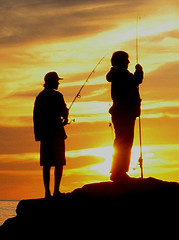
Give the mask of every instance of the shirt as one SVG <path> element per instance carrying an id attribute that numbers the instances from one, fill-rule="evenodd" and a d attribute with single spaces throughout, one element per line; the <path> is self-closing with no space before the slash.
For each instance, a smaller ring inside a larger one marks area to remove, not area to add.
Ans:
<path id="1" fill-rule="evenodd" d="M 119 114 L 117 113 L 126 114 L 131 114 L 131 116 L 135 116 L 135 117 L 140 115 L 140 103 L 141 101 L 138 86 L 142 83 L 143 77 L 143 71 L 141 70 L 136 70 L 134 74 L 130 73 L 127 69 L 119 68 L 114 68 L 113 66 L 106 76 L 107 81 L 112 83 L 111 84 L 111 95 L 113 102 L 113 106 L 110 110 L 111 115 L 112 114 Z"/>
<path id="2" fill-rule="evenodd" d="M 67 119 L 68 117 L 68 110 L 65 103 L 63 96 L 61 93 L 55 90 L 51 89 L 44 89 L 44 90 L 40 92 L 35 101 L 34 106 L 33 116 L 35 140 L 37 141 L 41 141 L 42 139 L 49 138 L 53 138 L 62 137 L 63 139 L 67 138 L 65 131 L 63 126 L 62 119 Z"/>

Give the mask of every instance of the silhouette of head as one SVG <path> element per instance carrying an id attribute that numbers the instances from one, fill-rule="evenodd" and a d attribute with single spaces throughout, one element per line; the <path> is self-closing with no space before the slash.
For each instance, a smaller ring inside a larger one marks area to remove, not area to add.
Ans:
<path id="1" fill-rule="evenodd" d="M 111 58 L 111 63 L 114 68 L 118 68 L 118 67 L 127 69 L 128 67 L 129 62 L 130 64 L 129 57 L 128 53 L 127 53 L 123 51 L 117 51 L 115 52 L 114 52 Z"/>
<path id="2" fill-rule="evenodd" d="M 57 89 L 59 84 L 59 80 L 61 80 L 64 78 L 60 78 L 56 72 L 50 72 L 46 74 L 44 78 L 44 83 L 45 81 L 44 87 L 47 89 Z"/>

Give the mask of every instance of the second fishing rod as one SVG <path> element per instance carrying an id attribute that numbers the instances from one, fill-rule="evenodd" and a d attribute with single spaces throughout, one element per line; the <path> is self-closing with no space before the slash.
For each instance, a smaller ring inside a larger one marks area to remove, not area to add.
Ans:
<path id="1" fill-rule="evenodd" d="M 105 56 L 103 56 L 96 65 L 90 73 L 86 79 L 84 83 L 81 87 L 76 95 L 73 100 L 69 108 L 69 112 L 77 98 L 80 98 L 81 96 L 81 92 L 84 87 L 88 81 L 89 79 L 95 71 L 98 66 L 99 64 L 100 66 L 100 63 L 104 60 Z"/>

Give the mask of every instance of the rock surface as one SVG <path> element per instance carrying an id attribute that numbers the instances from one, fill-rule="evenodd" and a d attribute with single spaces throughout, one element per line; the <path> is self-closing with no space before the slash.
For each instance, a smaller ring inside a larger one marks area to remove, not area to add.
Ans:
<path id="1" fill-rule="evenodd" d="M 158 230 L 158 225 L 164 223 L 169 223 L 173 227 L 177 222 L 179 210 L 178 206 L 179 200 L 179 183 L 162 181 L 153 178 L 141 179 L 131 178 L 127 181 L 111 182 L 102 182 L 85 185 L 81 188 L 77 189 L 70 193 L 64 194 L 60 198 L 47 200 L 45 199 L 32 199 L 20 201 L 17 207 L 17 216 L 5 221 L 0 230 L 0 236 L 6 236 L 6 240 L 10 235 L 24 237 L 24 233 L 28 236 L 40 235 L 45 237 L 48 233 L 59 234 L 69 234 L 75 237 L 85 238 L 99 234 L 101 236 L 106 236 L 107 232 L 111 236 L 119 231 L 124 231 L 130 234 L 131 227 L 135 229 L 143 228 L 148 228 L 152 227 Z"/>

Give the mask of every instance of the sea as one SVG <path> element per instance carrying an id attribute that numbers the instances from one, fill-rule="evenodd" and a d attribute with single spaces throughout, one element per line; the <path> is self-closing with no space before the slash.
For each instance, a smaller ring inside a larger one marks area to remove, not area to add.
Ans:
<path id="1" fill-rule="evenodd" d="M 19 202 L 18 200 L 0 200 L 0 226 L 9 218 L 15 217 L 16 215 L 16 209 Z"/>

